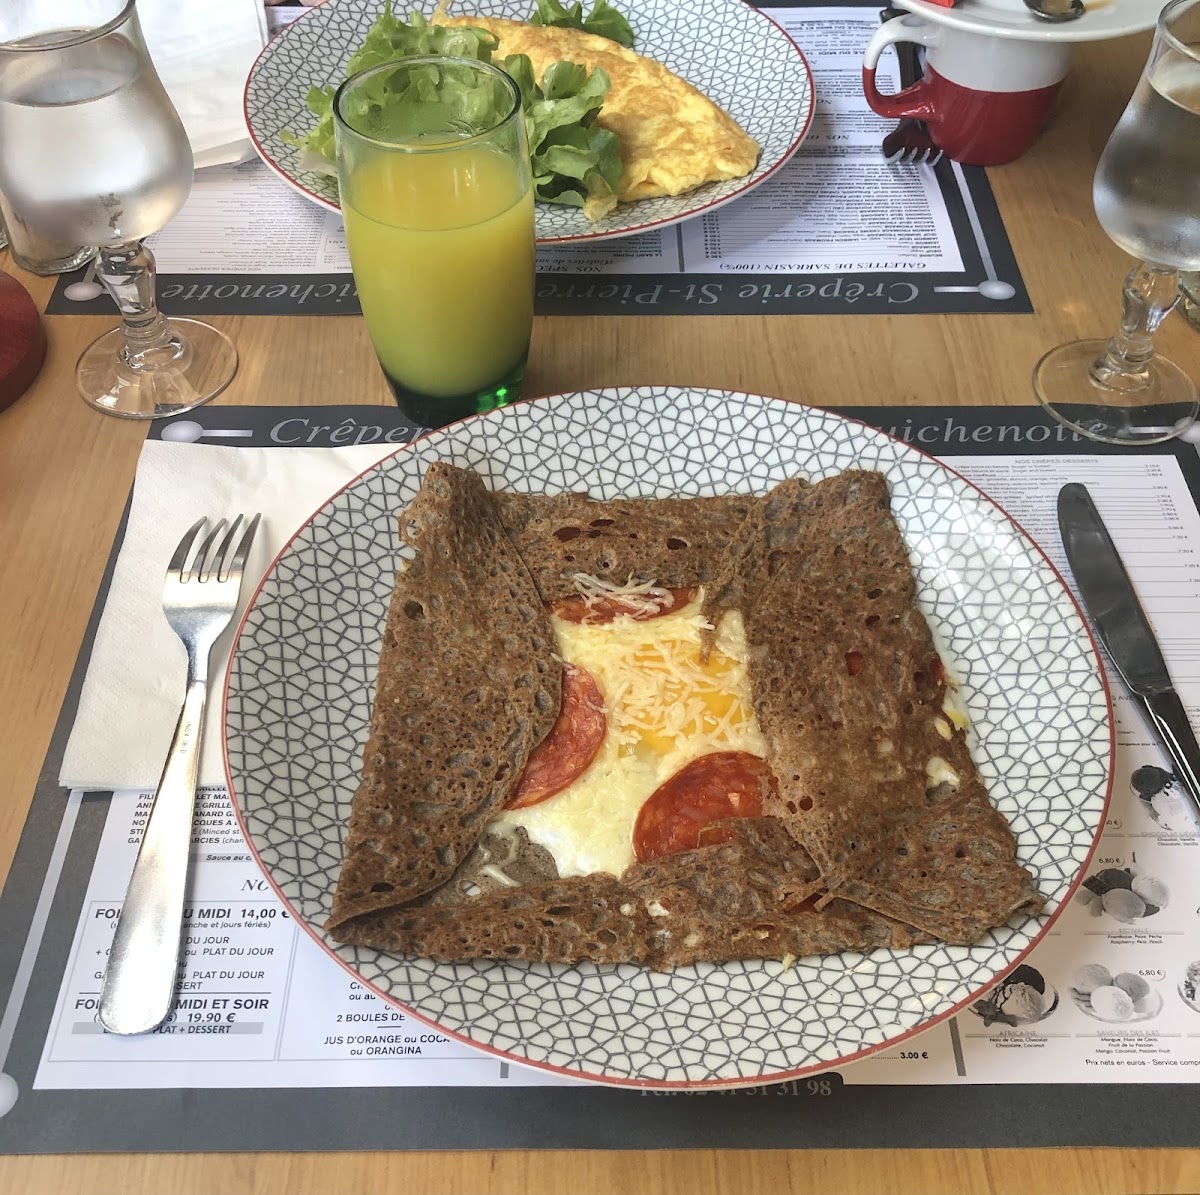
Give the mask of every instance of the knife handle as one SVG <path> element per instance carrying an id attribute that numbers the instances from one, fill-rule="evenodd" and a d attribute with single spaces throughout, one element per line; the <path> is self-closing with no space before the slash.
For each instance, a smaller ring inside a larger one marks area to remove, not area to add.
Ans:
<path id="1" fill-rule="evenodd" d="M 1142 698 L 1144 706 L 1175 766 L 1178 777 L 1200 811 L 1200 747 L 1190 725 L 1182 702 L 1174 690 Z"/>

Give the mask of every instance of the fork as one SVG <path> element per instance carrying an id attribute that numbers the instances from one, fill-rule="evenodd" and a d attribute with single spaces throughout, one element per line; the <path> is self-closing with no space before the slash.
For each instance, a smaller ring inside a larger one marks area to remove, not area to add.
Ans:
<path id="1" fill-rule="evenodd" d="M 230 526 L 220 519 L 192 556 L 192 548 L 209 521 L 202 517 L 187 531 L 171 558 L 164 583 L 163 608 L 166 621 L 185 646 L 188 662 L 186 692 L 171 746 L 156 792 L 115 932 L 99 1002 L 98 1021 L 113 1034 L 147 1033 L 163 1023 L 173 1003 L 181 939 L 193 815 L 211 650 L 237 608 L 245 563 L 260 521 L 258 513 L 249 522 L 233 550 L 243 518 L 240 514 Z"/>
<path id="2" fill-rule="evenodd" d="M 935 145 L 924 122 L 906 117 L 901 119 L 896 128 L 886 135 L 881 145 L 882 154 L 891 163 L 924 162 L 934 166 L 942 157 L 944 152 Z M 900 85 L 902 90 L 916 83 L 922 74 L 916 46 L 908 42 L 899 42 L 894 45 L 898 60 Z M 904 11 L 890 6 L 879 13 L 881 22 L 906 15 Z"/>

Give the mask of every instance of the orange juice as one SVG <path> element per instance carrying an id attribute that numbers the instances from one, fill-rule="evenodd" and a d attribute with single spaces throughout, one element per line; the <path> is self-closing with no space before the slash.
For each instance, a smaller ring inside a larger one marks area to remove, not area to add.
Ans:
<path id="1" fill-rule="evenodd" d="M 535 242 L 532 189 L 527 171 L 493 146 L 448 143 L 444 150 L 380 153 L 358 163 L 341 193 L 345 232 L 363 313 L 379 359 L 399 399 L 401 391 L 450 400 L 486 389 L 524 366 L 532 321 Z M 469 411 L 447 410 L 447 419 Z"/>

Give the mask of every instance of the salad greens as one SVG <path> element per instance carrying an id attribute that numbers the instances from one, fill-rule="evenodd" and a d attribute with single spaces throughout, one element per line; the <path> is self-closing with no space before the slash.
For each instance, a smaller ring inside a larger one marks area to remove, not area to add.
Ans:
<path id="1" fill-rule="evenodd" d="M 622 14 L 605 0 L 595 0 L 591 13 L 586 19 L 582 15 L 582 1 L 578 0 L 568 10 L 557 0 L 536 0 L 536 10 L 529 20 L 529 24 L 574 28 L 612 40 L 628 48 L 634 45 L 634 33 Z"/>
<path id="2" fill-rule="evenodd" d="M 611 83 L 606 71 L 567 62 L 552 63 L 537 81 L 528 56 L 515 54 L 498 63 L 516 82 L 521 94 L 536 197 L 545 201 L 582 207 L 588 199 L 604 200 L 614 194 L 623 169 L 616 136 L 594 123 Z M 484 30 L 463 26 L 430 25 L 420 13 L 412 13 L 407 24 L 392 12 L 392 0 L 385 0 L 384 8 L 368 32 L 361 47 L 348 59 L 346 76 L 414 55 L 456 56 L 490 63 L 499 39 Z M 428 75 L 401 93 L 389 89 L 386 76 L 356 97 L 360 116 L 403 105 L 412 98 L 427 99 L 450 92 L 455 108 L 470 110 L 480 124 L 494 123 L 494 113 L 479 109 L 495 103 L 489 93 L 465 94 L 465 83 L 431 67 Z M 282 129 L 281 139 L 301 149 L 301 168 L 335 175 L 333 102 L 336 86 L 310 87 L 305 104 L 318 123 L 303 137 Z M 603 35 L 601 27 L 622 31 L 633 41 L 626 21 L 604 0 L 596 0 L 590 16 L 583 21 L 579 2 L 568 13 L 557 0 L 536 0 L 538 11 L 532 23 L 567 25 Z"/>
<path id="3" fill-rule="evenodd" d="M 521 92 L 536 196 L 544 201 L 583 206 L 587 198 L 604 198 L 614 195 L 623 169 L 616 134 L 593 124 L 611 83 L 608 74 L 600 67 L 590 73 L 581 65 L 561 61 L 548 65 L 538 86 L 530 60 L 524 54 L 506 57 L 502 68 L 515 80 Z"/>
<path id="4" fill-rule="evenodd" d="M 384 8 L 368 31 L 363 43 L 347 62 L 346 77 L 404 57 L 423 55 L 455 56 L 489 62 L 491 53 L 498 45 L 498 39 L 483 30 L 464 27 L 429 25 L 421 14 L 413 13 L 410 25 L 394 15 L 391 0 L 385 0 Z M 307 109 L 319 119 L 317 125 L 301 138 L 288 129 L 280 131 L 281 140 L 302 149 L 302 168 L 335 175 L 333 99 L 337 88 L 333 85 L 310 88 L 306 98 Z M 389 94 L 382 79 L 374 93 L 364 93 L 361 116 L 372 103 L 380 105 L 403 102 L 403 97 Z"/>

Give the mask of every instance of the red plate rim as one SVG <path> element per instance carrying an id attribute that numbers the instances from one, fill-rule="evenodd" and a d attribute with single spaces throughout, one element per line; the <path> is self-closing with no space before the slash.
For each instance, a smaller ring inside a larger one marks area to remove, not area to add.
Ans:
<path id="1" fill-rule="evenodd" d="M 569 1077 L 592 1085 L 649 1090 L 696 1090 L 731 1089 L 777 1084 L 829 1071 L 899 1045 L 941 1023 L 968 1006 L 1015 968 L 1040 944 L 1074 897 L 1098 848 L 1100 836 L 1111 803 L 1114 781 L 1116 741 L 1111 689 L 1092 628 L 1064 577 L 1041 547 L 1006 509 L 971 481 L 929 453 L 867 423 L 814 404 L 795 403 L 878 434 L 931 461 L 967 485 L 998 511 L 1050 568 L 1074 608 L 1087 635 L 1103 689 L 1109 736 L 1107 779 L 1104 801 L 1093 842 L 1058 906 L 1008 968 L 947 1009 L 903 1033 L 833 1060 L 757 1076 L 694 1080 L 662 1080 L 621 1077 L 601 1077 L 531 1059 L 479 1041 L 446 1026 L 388 994 L 362 976 L 328 944 L 290 902 L 263 861 L 251 837 L 238 802 L 228 755 L 227 729 L 230 666 L 222 684 L 221 749 L 229 799 L 242 834 L 256 864 L 295 923 L 356 981 L 387 1003 L 442 1034 L 472 1048 L 528 1068 Z M 362 478 L 428 436 L 427 432 L 361 471 L 322 502 L 287 541 L 265 571 L 239 621 L 230 652 L 231 666 L 250 614 L 265 583 L 296 540 L 327 507 Z M 577 391 L 532 397 L 513 406 L 571 398 L 583 392 Z M 723 391 L 725 397 L 747 397 L 769 402 L 792 402 L 753 392 Z M 635 387 L 605 387 L 599 393 L 617 394 Z M 496 414 L 489 412 L 455 422 L 459 425 Z M 682 386 L 669 388 L 686 391 L 704 388 Z"/>
<path id="2" fill-rule="evenodd" d="M 653 229 L 680 223 L 725 205 L 764 182 L 790 161 L 810 131 L 816 111 L 815 85 L 810 64 L 798 44 L 779 23 L 746 0 L 731 0 L 751 10 L 775 27 L 792 46 L 805 71 L 810 98 L 807 118 L 801 130 L 777 162 L 759 177 L 750 179 L 731 193 L 697 207 L 682 215 L 662 218 L 620 230 L 563 236 L 537 237 L 536 244 L 546 246 L 588 243 L 636 235 Z M 291 28 L 318 11 L 319 4 L 283 27 L 272 36 L 257 56 L 248 73 L 243 93 L 243 118 L 251 141 L 260 160 L 287 185 L 327 210 L 340 213 L 340 208 L 292 177 L 269 155 L 251 126 L 248 108 L 248 95 L 251 82 L 274 43 Z"/>

